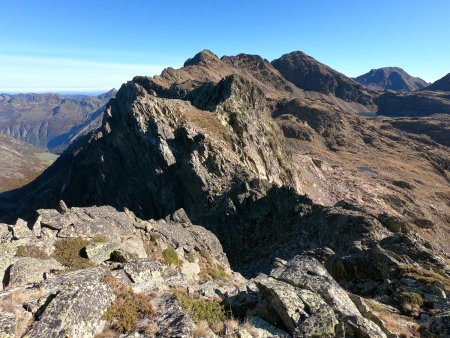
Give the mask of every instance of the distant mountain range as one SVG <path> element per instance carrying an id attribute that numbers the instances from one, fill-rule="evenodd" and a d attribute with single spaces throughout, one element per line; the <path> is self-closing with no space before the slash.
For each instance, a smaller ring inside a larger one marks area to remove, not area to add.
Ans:
<path id="1" fill-rule="evenodd" d="M 54 152 L 60 152 L 65 149 L 72 139 L 84 130 L 96 127 L 102 114 L 105 105 L 111 97 L 115 97 L 116 89 L 97 96 L 46 94 L 18 94 L 14 95 L 0 94 L 0 133 L 8 135 L 41 148 L 47 148 Z"/>
<path id="2" fill-rule="evenodd" d="M 392 90 L 406 92 L 410 92 L 422 89 L 430 85 L 426 81 L 420 78 L 411 76 L 401 68 L 397 67 L 383 67 L 385 68 L 374 69 L 363 75 L 356 77 L 355 80 L 362 85 L 379 90 Z"/>
<path id="3" fill-rule="evenodd" d="M 286 54 L 270 62 L 256 55 L 241 54 L 219 58 L 209 51 L 205 50 L 185 62 L 183 71 L 176 73 L 171 67 L 163 71 L 164 79 L 178 82 L 177 87 L 182 91 L 190 90 L 190 86 L 195 86 L 195 81 L 211 78 L 216 81 L 230 74 L 243 74 L 248 77 L 264 90 L 269 100 L 274 102 L 288 93 L 290 97 L 301 97 L 323 102 L 356 112 L 367 112 L 376 110 L 381 114 L 396 116 L 424 116 L 436 113 L 450 113 L 450 99 L 441 91 L 450 91 L 450 74 L 431 85 L 422 79 L 410 75 L 399 67 L 388 67 L 372 70 L 365 74 L 353 79 L 321 63 L 305 53 L 297 51 Z M 100 124 L 105 106 L 109 99 L 115 97 L 116 89 L 97 96 L 50 94 L 20 94 L 14 95 L 0 94 L 0 133 L 7 135 L 55 153 L 61 153 L 74 140 L 79 136 L 97 128 Z M 197 74 L 198 66 L 202 66 L 206 74 Z M 159 79 L 154 85 L 163 85 Z M 182 77 L 176 80 L 174 76 Z M 390 90 L 385 93 L 380 90 Z"/>

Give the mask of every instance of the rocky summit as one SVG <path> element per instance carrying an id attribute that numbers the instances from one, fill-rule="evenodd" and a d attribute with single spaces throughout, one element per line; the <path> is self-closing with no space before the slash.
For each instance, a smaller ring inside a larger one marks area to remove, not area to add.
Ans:
<path id="1" fill-rule="evenodd" d="M 450 287 L 449 220 L 450 210 L 448 115 L 437 107 L 422 120 L 407 115 L 397 118 L 376 115 L 382 108 L 394 113 L 398 108 L 382 96 L 390 94 L 367 88 L 301 52 L 293 52 L 271 62 L 253 54 L 219 57 L 206 49 L 185 62 L 181 69 L 168 68 L 156 77 L 138 76 L 123 85 L 106 106 L 100 127 L 76 139 L 42 175 L 25 187 L 0 195 L 0 241 L 2 290 L 0 294 L 0 337 L 245 337 L 444 337 L 449 335 Z M 397 102 L 406 111 L 412 108 Z"/>
<path id="2" fill-rule="evenodd" d="M 355 79 L 358 83 L 371 88 L 381 90 L 390 90 L 406 92 L 410 92 L 422 89 L 430 84 L 420 78 L 412 76 L 402 69 L 398 67 L 383 67 L 385 68 L 373 69 L 367 73 L 357 77 Z"/>

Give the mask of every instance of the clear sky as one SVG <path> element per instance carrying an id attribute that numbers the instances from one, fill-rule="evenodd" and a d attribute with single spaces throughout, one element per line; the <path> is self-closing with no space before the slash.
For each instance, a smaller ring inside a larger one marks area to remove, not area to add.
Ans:
<path id="1" fill-rule="evenodd" d="M 137 75 L 155 75 L 167 66 L 178 67 L 188 58 L 203 49 L 210 49 L 219 56 L 237 54 L 242 52 L 260 55 L 271 60 L 291 51 L 302 50 L 324 63 L 349 76 L 356 76 L 375 68 L 386 66 L 400 66 L 412 75 L 421 77 L 428 81 L 435 81 L 450 72 L 450 0 L 344 0 L 250 1 L 238 0 L 202 1 L 81 0 L 77 1 L 29 0 L 0 0 L 0 91 L 99 91 L 115 87 Z"/>

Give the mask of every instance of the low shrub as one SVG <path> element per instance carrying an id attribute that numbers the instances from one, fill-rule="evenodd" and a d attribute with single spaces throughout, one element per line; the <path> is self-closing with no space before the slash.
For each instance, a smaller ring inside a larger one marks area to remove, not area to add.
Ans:
<path id="1" fill-rule="evenodd" d="M 192 298 L 179 291 L 174 293 L 174 295 L 184 312 L 190 316 L 196 323 L 200 323 L 202 321 L 206 321 L 209 326 L 214 326 L 219 323 L 223 323 L 227 319 L 226 314 L 224 306 L 220 303 L 216 301 L 200 299 Z"/>
<path id="2" fill-rule="evenodd" d="M 403 302 L 411 303 L 416 305 L 421 306 L 423 305 L 424 301 L 421 295 L 417 293 L 413 292 L 403 292 L 402 291 L 401 296 Z"/>
<path id="3" fill-rule="evenodd" d="M 136 328 L 138 321 L 154 313 L 154 309 L 151 303 L 151 296 L 148 294 L 138 294 L 134 292 L 130 286 L 120 283 L 113 275 L 107 275 L 100 280 L 111 287 L 116 297 L 114 302 L 109 307 L 104 315 L 104 319 L 110 321 L 111 328 L 122 333 L 127 333 Z"/>
<path id="4" fill-rule="evenodd" d="M 413 279 L 423 283 L 430 284 L 436 284 L 441 287 L 445 289 L 446 291 L 450 291 L 450 278 L 447 277 L 431 270 L 428 270 L 421 267 L 417 267 L 412 265 L 403 265 L 400 269 L 400 275 L 405 278 Z"/>
<path id="5" fill-rule="evenodd" d="M 162 253 L 164 261 L 165 264 L 171 266 L 169 265 L 177 266 L 181 265 L 181 261 L 178 256 L 177 252 L 172 248 L 167 248 L 162 251 Z"/>
<path id="6" fill-rule="evenodd" d="M 217 269 L 210 267 L 208 267 L 206 271 L 208 275 L 212 277 L 214 279 L 230 279 L 230 276 L 222 270 Z"/>
<path id="7" fill-rule="evenodd" d="M 93 267 L 95 265 L 85 257 L 83 255 L 82 251 L 91 241 L 79 237 L 77 238 L 67 238 L 60 240 L 55 243 L 55 250 L 53 256 L 58 262 L 72 270 L 76 270 Z"/>
<path id="8" fill-rule="evenodd" d="M 109 240 L 107 236 L 101 235 L 97 235 L 93 237 L 92 237 L 90 241 L 92 242 L 101 243 L 105 243 L 109 241 L 107 240 Z"/>

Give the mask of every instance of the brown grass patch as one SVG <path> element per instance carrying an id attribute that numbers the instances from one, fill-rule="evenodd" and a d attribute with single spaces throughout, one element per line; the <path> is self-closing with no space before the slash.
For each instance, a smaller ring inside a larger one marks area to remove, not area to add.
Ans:
<path id="1" fill-rule="evenodd" d="M 29 257 L 41 259 L 46 259 L 49 257 L 47 253 L 37 246 L 32 244 L 28 244 L 24 245 L 18 246 L 16 256 L 21 257 Z"/>
<path id="2" fill-rule="evenodd" d="M 151 315 L 154 313 L 154 309 L 151 303 L 151 298 L 150 294 L 144 293 L 138 294 L 134 292 L 130 286 L 120 283 L 113 275 L 106 275 L 100 280 L 104 283 L 111 287 L 116 297 L 115 301 L 110 305 L 104 315 L 104 319 L 110 321 L 110 328 L 111 328 L 118 332 L 125 333 L 129 332 L 136 328 L 138 321 Z"/>

